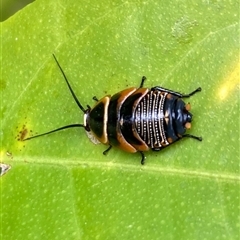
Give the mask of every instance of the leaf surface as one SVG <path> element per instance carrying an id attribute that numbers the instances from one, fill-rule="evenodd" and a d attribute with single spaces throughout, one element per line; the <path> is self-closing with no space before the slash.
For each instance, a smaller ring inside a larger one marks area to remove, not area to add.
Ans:
<path id="1" fill-rule="evenodd" d="M 234 1 L 198 1 L 193 2 L 181 1 L 110 1 L 55 1 L 37 0 L 1 24 L 1 77 L 0 81 L 1 101 L 1 161 L 12 166 L 1 178 L 1 239 L 47 239 L 229 239 L 239 239 L 239 42 L 239 19 L 238 4 Z M 76 105 L 53 58 L 52 53 L 56 55 L 82 105 L 94 105 L 93 96 L 101 97 L 108 94 L 113 94 L 128 87 L 138 87 L 142 76 L 147 76 L 146 87 L 160 86 L 182 92 L 188 93 L 201 85 L 203 91 L 190 98 L 194 117 L 190 133 L 203 137 L 203 141 L 199 142 L 192 139 L 185 139 L 163 151 L 146 153 L 146 165 L 140 166 L 140 154 L 129 154 L 113 148 L 105 157 L 102 153 L 107 147 L 103 145 L 93 145 L 86 136 L 83 129 L 71 129 L 23 142 L 18 139 L 44 132 L 72 123 L 83 123 L 83 114 Z"/>

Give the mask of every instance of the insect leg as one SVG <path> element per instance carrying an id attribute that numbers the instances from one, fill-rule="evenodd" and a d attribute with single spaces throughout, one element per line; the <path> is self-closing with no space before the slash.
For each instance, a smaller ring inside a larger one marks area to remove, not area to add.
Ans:
<path id="1" fill-rule="evenodd" d="M 95 96 L 94 95 L 93 100 L 94 100 L 98 102 L 99 101 L 97 97 Z"/>
<path id="2" fill-rule="evenodd" d="M 196 93 L 201 91 L 201 87 L 200 87 L 188 94 L 182 94 L 178 92 L 176 92 L 172 90 L 167 89 L 162 87 L 157 86 L 155 87 L 154 87 L 150 90 L 155 90 L 167 92 L 180 98 L 187 98 L 195 94 Z"/>
<path id="3" fill-rule="evenodd" d="M 144 165 L 145 161 L 145 156 L 143 152 L 142 151 L 138 152 L 141 154 L 141 164 Z"/>
<path id="4" fill-rule="evenodd" d="M 144 76 L 143 75 L 139 88 L 142 88 L 144 84 L 144 82 L 145 82 L 147 78 Z"/>
<path id="5" fill-rule="evenodd" d="M 104 151 L 103 152 L 104 156 L 105 155 L 109 152 L 112 147 L 112 145 L 108 145 L 110 146 Z"/>
<path id="6" fill-rule="evenodd" d="M 196 93 L 201 91 L 202 90 L 201 87 L 198 87 L 198 88 L 188 94 L 182 94 L 182 98 L 187 98 L 195 94 Z"/>
<path id="7" fill-rule="evenodd" d="M 185 134 L 181 137 L 187 137 L 195 139 L 199 141 L 202 141 L 202 137 L 195 136 L 190 134 Z"/>

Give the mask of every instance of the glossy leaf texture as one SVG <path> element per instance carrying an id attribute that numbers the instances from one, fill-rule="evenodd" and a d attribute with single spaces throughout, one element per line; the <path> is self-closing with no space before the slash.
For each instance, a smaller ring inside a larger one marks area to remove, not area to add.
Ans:
<path id="1" fill-rule="evenodd" d="M 239 239 L 239 48 L 239 14 L 237 1 L 123 1 L 70 1 L 37 0 L 1 24 L 1 77 L 0 81 L 1 101 L 1 162 L 11 167 L 1 178 L 1 239 L 179 239 Z M 95 105 L 93 96 L 100 98 L 108 94 L 113 94 L 125 88 L 139 86 L 142 75 L 147 76 L 146 87 L 161 86 L 185 93 L 190 92 L 200 86 L 203 91 L 190 98 L 193 116 L 192 128 L 189 133 L 203 137 L 203 141 L 199 142 L 192 139 L 185 139 L 160 152 L 146 152 L 146 165 L 140 166 L 141 154 L 129 154 L 113 148 L 106 157 L 102 153 L 107 146 L 91 144 L 83 129 L 71 129 L 23 142 L 19 139 L 73 123 L 83 123 L 83 114 L 74 101 L 52 56 L 53 52 L 57 57 L 83 107 Z"/>

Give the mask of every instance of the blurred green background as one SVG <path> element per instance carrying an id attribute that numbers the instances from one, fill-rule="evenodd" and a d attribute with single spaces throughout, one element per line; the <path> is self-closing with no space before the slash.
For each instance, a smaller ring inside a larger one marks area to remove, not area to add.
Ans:
<path id="1" fill-rule="evenodd" d="M 1 12 L 0 19 L 1 22 L 4 21 L 10 17 L 19 10 L 26 6 L 28 4 L 35 1 L 32 0 L 1 0 L 1 4 L 0 8 L 1 8 L 0 14 Z"/>

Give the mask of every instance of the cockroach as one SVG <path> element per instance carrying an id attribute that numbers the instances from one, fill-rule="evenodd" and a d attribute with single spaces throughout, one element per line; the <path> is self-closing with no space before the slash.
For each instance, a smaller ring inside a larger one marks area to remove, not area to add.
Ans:
<path id="1" fill-rule="evenodd" d="M 141 164 L 144 164 L 145 158 L 144 152 L 151 150 L 159 151 L 186 137 L 202 141 L 203 138 L 186 133 L 185 132 L 191 128 L 192 116 L 190 112 L 191 107 L 189 103 L 185 104 L 183 98 L 188 98 L 196 93 L 201 91 L 200 87 L 188 94 L 184 94 L 158 86 L 150 88 L 144 88 L 145 77 L 143 75 L 139 88 L 133 87 L 125 89 L 111 96 L 109 95 L 105 96 L 99 100 L 95 97 L 93 98 L 96 102 L 95 106 L 91 108 L 88 104 L 85 109 L 76 96 L 63 70 L 54 54 L 52 54 L 77 105 L 84 114 L 83 124 L 74 124 L 68 125 L 40 134 L 30 137 L 24 139 L 24 141 L 69 128 L 80 127 L 85 129 L 89 138 L 96 144 L 101 143 L 109 146 L 103 153 L 104 155 L 114 146 L 131 153 L 139 152 L 141 155 Z"/>

